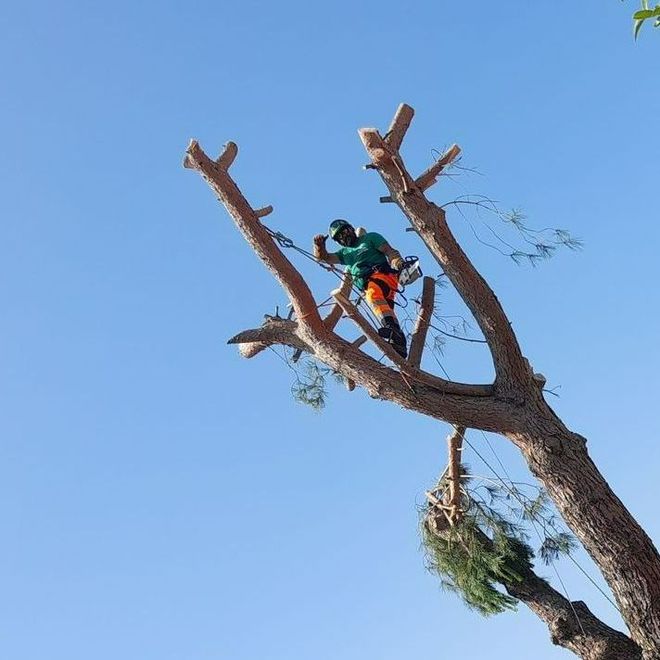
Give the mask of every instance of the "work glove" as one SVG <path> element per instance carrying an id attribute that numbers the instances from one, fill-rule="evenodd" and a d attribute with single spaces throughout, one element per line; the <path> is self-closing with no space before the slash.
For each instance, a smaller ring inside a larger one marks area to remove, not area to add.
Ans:
<path id="1" fill-rule="evenodd" d="M 403 258 L 401 257 L 395 257 L 391 260 L 390 264 L 393 269 L 397 271 L 399 271 L 403 268 L 405 263 Z"/>

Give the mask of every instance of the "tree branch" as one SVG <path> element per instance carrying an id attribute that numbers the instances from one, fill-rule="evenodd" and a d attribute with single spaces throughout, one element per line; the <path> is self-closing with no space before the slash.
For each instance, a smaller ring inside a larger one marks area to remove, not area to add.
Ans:
<path id="1" fill-rule="evenodd" d="M 262 342 L 253 342 L 251 343 L 239 344 L 238 349 L 241 356 L 247 359 L 251 359 L 268 348 L 270 344 Z M 343 311 L 340 305 L 335 304 L 330 312 L 323 320 L 325 325 L 328 330 L 333 330 L 341 319 Z M 344 276 L 340 290 L 347 296 L 350 294 L 352 283 L 352 277 L 347 272 Z M 292 358 L 292 362 L 296 363 L 300 358 L 303 351 L 298 349 L 294 354 Z M 270 206 L 266 209 L 273 209 Z M 256 214 L 259 215 L 259 210 Z"/>
<path id="2" fill-rule="evenodd" d="M 438 177 L 443 169 L 453 162 L 459 155 L 461 151 L 460 147 L 454 143 L 442 156 L 421 175 L 415 180 L 415 183 L 422 193 L 436 183 Z"/>
<path id="3" fill-rule="evenodd" d="M 328 315 L 325 317 L 324 321 L 325 327 L 333 331 L 343 315 L 343 309 L 337 302 L 332 308 Z M 339 289 L 338 290 L 344 297 L 348 298 L 350 294 L 352 286 L 352 278 L 350 274 L 346 273 Z"/>
<path id="4" fill-rule="evenodd" d="M 369 156 L 389 190 L 390 194 L 405 214 L 436 260 L 441 266 L 476 319 L 490 347 L 496 372 L 496 384 L 504 391 L 511 392 L 529 385 L 530 377 L 515 335 L 497 298 L 486 282 L 477 271 L 456 241 L 447 224 L 444 211 L 426 199 L 423 193 L 412 180 L 400 158 L 379 135 L 376 129 L 366 128 L 358 131 Z"/>
<path id="5" fill-rule="evenodd" d="M 415 327 L 411 339 L 408 361 L 411 366 L 419 368 L 421 363 L 422 355 L 426 340 L 427 334 L 434 308 L 435 286 L 435 279 L 426 275 L 423 279 L 423 287 L 420 305 Z"/>
<path id="6" fill-rule="evenodd" d="M 238 349 L 241 356 L 247 359 L 251 359 L 262 352 L 267 349 L 271 345 L 264 342 L 252 342 L 250 343 L 243 343 L 238 345 Z"/>
<path id="7" fill-rule="evenodd" d="M 300 322 L 311 329 L 321 328 L 322 324 L 312 293 L 300 274 L 279 249 L 268 232 L 260 222 L 257 214 L 244 197 L 230 176 L 226 168 L 235 158 L 237 147 L 233 142 L 228 143 L 226 150 L 219 158 L 217 162 L 212 161 L 204 152 L 196 141 L 191 140 L 184 163 L 187 167 L 197 170 L 202 175 L 217 194 L 248 242 L 267 267 L 275 276 L 287 293 Z"/>
<path id="8" fill-rule="evenodd" d="M 414 108 L 402 102 L 399 106 L 391 123 L 387 133 L 384 138 L 393 152 L 398 152 L 406 132 L 414 116 Z"/>
<path id="9" fill-rule="evenodd" d="M 299 337 L 297 332 L 298 326 L 297 321 L 272 317 L 266 317 L 266 319 L 261 327 L 243 331 L 234 336 L 227 341 L 228 344 L 235 344 L 242 345 L 254 343 L 261 344 L 268 346 L 279 344 L 289 346 L 295 349 L 307 352 L 312 352 L 311 347 Z"/>
<path id="10" fill-rule="evenodd" d="M 460 475 L 461 453 L 464 436 L 466 430 L 465 427 L 456 427 L 452 433 L 447 437 L 448 451 L 448 468 L 449 496 L 447 504 L 450 508 L 449 516 L 449 520 L 451 524 L 457 523 L 461 515 L 461 502 Z"/>
<path id="11" fill-rule="evenodd" d="M 229 340 L 230 345 L 260 342 L 270 345 L 282 344 L 307 353 L 344 377 L 365 389 L 373 398 L 384 399 L 408 409 L 441 421 L 498 432 L 515 427 L 520 423 L 515 415 L 516 411 L 507 401 L 484 395 L 483 386 L 455 384 L 460 389 L 470 390 L 477 387 L 477 395 L 447 393 L 439 395 L 437 387 L 419 381 L 412 374 L 406 381 L 400 372 L 384 365 L 360 350 L 361 339 L 353 344 L 330 332 L 323 340 L 309 339 L 296 321 L 268 316 L 261 327 L 240 332 Z"/>

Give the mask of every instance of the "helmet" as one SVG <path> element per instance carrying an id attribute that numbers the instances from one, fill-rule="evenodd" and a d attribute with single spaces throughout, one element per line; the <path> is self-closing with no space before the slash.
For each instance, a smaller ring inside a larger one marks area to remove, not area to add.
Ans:
<path id="1" fill-rule="evenodd" d="M 329 227 L 328 233 L 333 240 L 341 230 L 346 227 L 352 228 L 352 225 L 347 221 L 343 219 L 337 219 L 332 221 Z"/>

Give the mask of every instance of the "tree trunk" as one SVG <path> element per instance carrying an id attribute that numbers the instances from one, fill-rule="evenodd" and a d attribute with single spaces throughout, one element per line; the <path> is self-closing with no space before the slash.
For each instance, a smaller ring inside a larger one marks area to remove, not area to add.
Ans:
<path id="1" fill-rule="evenodd" d="M 525 431 L 506 434 L 521 450 L 531 471 L 545 487 L 562 516 L 599 568 L 612 591 L 632 637 L 643 650 L 646 658 L 660 659 L 660 556 L 652 541 L 615 494 L 588 455 L 585 438 L 568 430 L 539 395 L 533 403 L 527 406 L 527 421 Z"/>

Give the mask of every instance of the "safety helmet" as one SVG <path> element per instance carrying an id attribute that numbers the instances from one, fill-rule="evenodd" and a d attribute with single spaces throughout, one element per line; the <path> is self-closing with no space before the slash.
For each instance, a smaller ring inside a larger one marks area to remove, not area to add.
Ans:
<path id="1" fill-rule="evenodd" d="M 330 223 L 328 232 L 331 238 L 335 239 L 337 235 L 340 231 L 346 227 L 352 228 L 352 225 L 347 221 L 343 219 L 336 219 Z"/>

